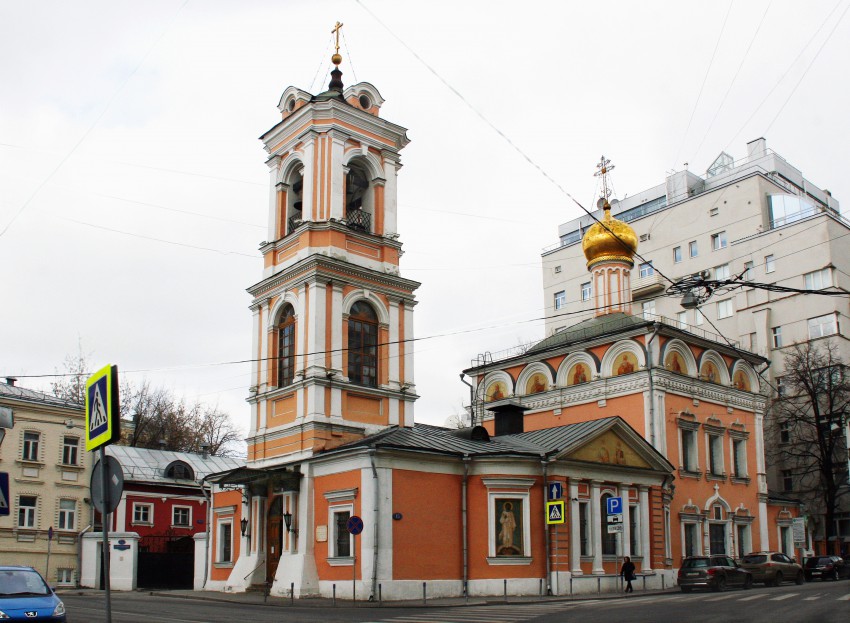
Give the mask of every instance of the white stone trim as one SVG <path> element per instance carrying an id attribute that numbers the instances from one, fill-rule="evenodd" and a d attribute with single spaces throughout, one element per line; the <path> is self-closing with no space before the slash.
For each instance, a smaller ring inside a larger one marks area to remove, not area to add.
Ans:
<path id="1" fill-rule="evenodd" d="M 600 374 L 604 377 L 613 377 L 612 371 L 613 365 L 617 357 L 624 353 L 630 353 L 634 354 L 637 360 L 639 369 L 634 371 L 637 372 L 646 366 L 646 358 L 644 350 L 640 344 L 636 341 L 631 339 L 621 340 L 612 345 L 605 353 L 602 359 L 600 370 Z"/>
<path id="2" fill-rule="evenodd" d="M 525 387 L 532 376 L 537 373 L 541 373 L 545 376 L 547 385 L 543 391 L 547 391 L 553 388 L 553 381 L 551 368 L 547 365 L 541 362 L 534 362 L 527 365 L 520 373 L 516 382 L 515 394 L 520 395 L 526 395 Z"/>

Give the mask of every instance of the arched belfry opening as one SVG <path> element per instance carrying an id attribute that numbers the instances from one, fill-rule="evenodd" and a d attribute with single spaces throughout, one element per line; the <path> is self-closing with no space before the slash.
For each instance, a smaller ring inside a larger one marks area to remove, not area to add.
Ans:
<path id="1" fill-rule="evenodd" d="M 289 190 L 287 193 L 284 228 L 285 226 L 284 235 L 291 234 L 303 221 L 303 190 L 304 182 L 301 170 L 296 168 L 291 171 L 286 180 Z"/>
<path id="2" fill-rule="evenodd" d="M 370 176 L 369 171 L 363 163 L 354 158 L 349 164 L 345 179 L 345 218 L 349 228 L 366 232 L 371 232 L 374 212 L 373 207 L 373 186 L 370 182 Z"/>

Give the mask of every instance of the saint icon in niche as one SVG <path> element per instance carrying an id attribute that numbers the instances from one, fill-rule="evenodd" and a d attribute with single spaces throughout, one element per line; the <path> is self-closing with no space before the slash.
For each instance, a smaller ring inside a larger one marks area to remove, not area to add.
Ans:
<path id="1" fill-rule="evenodd" d="M 610 463 L 610 454 L 604 442 L 602 444 L 599 448 L 597 453 L 597 457 L 600 462 L 605 463 Z"/>
<path id="2" fill-rule="evenodd" d="M 496 556 L 519 556 L 523 553 L 520 545 L 522 532 L 521 523 L 522 500 L 518 499 L 501 500 L 497 498 L 496 502 L 497 520 L 497 537 Z"/>
<path id="3" fill-rule="evenodd" d="M 543 374 L 539 373 L 535 373 L 529 380 L 527 384 L 527 394 L 532 394 L 539 393 L 546 390 L 546 380 Z"/>
<path id="4" fill-rule="evenodd" d="M 677 373 L 682 373 L 682 369 L 678 354 L 679 353 L 673 352 L 670 356 L 666 367 L 670 370 Z"/>
<path id="5" fill-rule="evenodd" d="M 569 385 L 575 385 L 587 382 L 589 378 L 589 369 L 587 365 L 582 363 L 578 363 L 573 368 L 570 377 Z"/>
<path id="6" fill-rule="evenodd" d="M 614 462 L 618 465 L 625 465 L 625 457 L 624 452 L 622 448 L 622 443 L 618 440 L 616 443 L 615 458 Z"/>
<path id="7" fill-rule="evenodd" d="M 750 391 L 750 387 L 749 382 L 746 375 L 743 370 L 738 370 L 735 374 L 733 383 L 736 388 L 740 390 L 746 391 Z"/>
<path id="8" fill-rule="evenodd" d="M 635 371 L 637 362 L 636 357 L 631 353 L 624 353 L 619 356 L 614 365 L 615 375 L 622 375 L 632 373 Z"/>
<path id="9" fill-rule="evenodd" d="M 704 364 L 702 373 L 700 376 L 705 380 L 711 383 L 719 383 L 719 374 L 716 367 L 713 363 L 709 361 Z"/>
<path id="10" fill-rule="evenodd" d="M 500 400 L 507 396 L 507 389 L 505 383 L 501 381 L 497 381 L 491 384 L 486 394 L 486 402 Z"/>

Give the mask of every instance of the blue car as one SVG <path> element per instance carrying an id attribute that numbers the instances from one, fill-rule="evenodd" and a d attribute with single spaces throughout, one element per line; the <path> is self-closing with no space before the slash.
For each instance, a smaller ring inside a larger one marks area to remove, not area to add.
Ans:
<path id="1" fill-rule="evenodd" d="M 59 599 L 37 571 L 31 567 L 19 566 L 0 566 L 0 622 L 11 621 L 50 622 L 66 622 L 65 608 L 63 602 Z"/>

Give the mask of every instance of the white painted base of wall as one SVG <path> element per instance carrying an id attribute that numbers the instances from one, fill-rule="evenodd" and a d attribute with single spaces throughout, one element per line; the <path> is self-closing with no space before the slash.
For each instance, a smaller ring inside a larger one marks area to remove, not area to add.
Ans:
<path id="1" fill-rule="evenodd" d="M 274 583 L 271 589 L 271 594 L 277 596 L 290 597 L 293 591 L 296 598 L 313 597 L 321 596 L 314 561 L 312 555 L 296 554 L 284 554 L 280 559 Z"/>
<path id="2" fill-rule="evenodd" d="M 139 534 L 134 532 L 115 532 L 109 534 L 110 556 L 110 589 L 118 591 L 131 591 L 137 588 L 137 567 Z M 103 533 L 87 533 L 82 536 L 82 555 L 80 577 L 80 586 L 90 588 L 100 588 L 100 558 L 102 550 Z"/>

